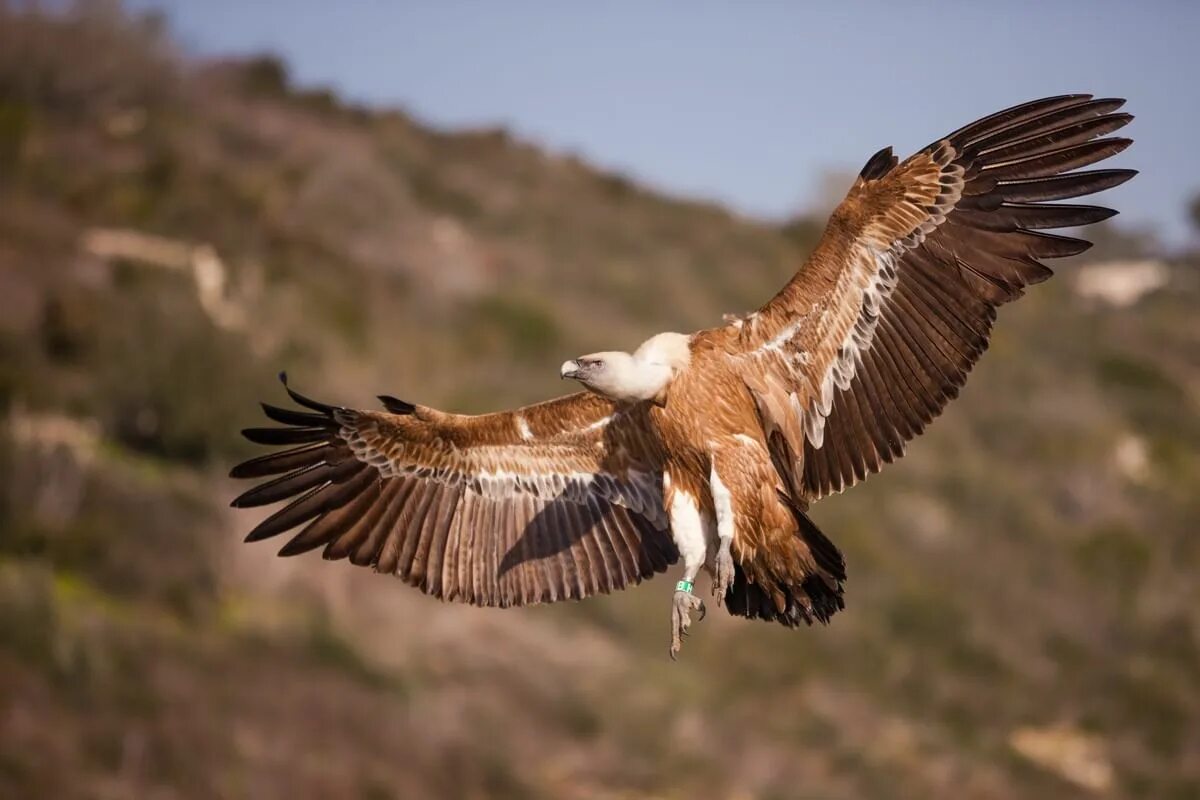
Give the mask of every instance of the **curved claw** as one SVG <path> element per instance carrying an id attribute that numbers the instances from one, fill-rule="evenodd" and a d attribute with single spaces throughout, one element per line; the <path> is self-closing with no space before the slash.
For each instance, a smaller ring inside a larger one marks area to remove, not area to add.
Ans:
<path id="1" fill-rule="evenodd" d="M 672 628 L 671 643 L 669 653 L 673 661 L 677 659 L 678 654 L 682 648 L 683 640 L 689 636 L 692 623 L 689 612 L 695 610 L 699 612 L 699 620 L 703 620 L 706 613 L 706 609 L 702 600 L 689 592 L 677 590 L 673 596 L 671 615 Z"/>

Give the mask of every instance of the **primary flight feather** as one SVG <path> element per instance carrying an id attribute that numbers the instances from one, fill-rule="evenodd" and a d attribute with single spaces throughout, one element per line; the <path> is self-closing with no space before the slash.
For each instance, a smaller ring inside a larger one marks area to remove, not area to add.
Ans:
<path id="1" fill-rule="evenodd" d="M 287 447 L 240 464 L 230 472 L 235 478 L 267 479 L 233 501 L 239 508 L 291 501 L 249 532 L 251 542 L 300 528 L 280 551 L 285 556 L 323 547 L 324 556 L 386 571 L 439 598 L 495 607 L 547 602 L 618 590 L 684 561 L 671 606 L 671 655 L 677 655 L 692 612 L 705 609 L 691 589 L 702 567 L 712 575 L 714 595 L 733 614 L 794 625 L 827 620 L 843 606 L 844 557 L 805 514 L 811 502 L 855 484 L 897 457 L 956 393 L 987 344 L 996 308 L 1052 274 L 1042 260 L 1084 252 L 1089 242 L 1043 231 L 1097 223 L 1117 212 L 1096 206 L 1047 202 L 1093 194 L 1129 180 L 1132 169 L 1080 170 L 1124 150 L 1131 140 L 1108 135 L 1130 122 L 1120 100 L 1068 94 L 1015 106 L 967 125 L 900 162 L 887 148 L 871 158 L 832 217 L 814 253 L 780 292 L 757 311 L 695 334 L 659 333 L 631 353 L 605 351 L 563 363 L 561 373 L 589 390 L 513 411 L 466 417 L 382 396 L 384 411 L 336 408 L 287 391 L 305 411 L 263 406 L 268 417 L 284 426 L 245 430 L 251 442 Z"/>

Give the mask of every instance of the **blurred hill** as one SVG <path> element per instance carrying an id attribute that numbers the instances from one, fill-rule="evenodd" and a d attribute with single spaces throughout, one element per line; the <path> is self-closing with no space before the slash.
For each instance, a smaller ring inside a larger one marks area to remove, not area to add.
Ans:
<path id="1" fill-rule="evenodd" d="M 794 632 L 709 613 L 676 665 L 666 660 L 668 579 L 588 603 L 502 612 L 441 605 L 391 579 L 316 558 L 276 560 L 271 545 L 240 545 L 251 520 L 224 508 L 236 491 L 223 473 L 245 451 L 236 431 L 256 420 L 256 401 L 280 399 L 274 372 L 286 367 L 302 391 L 360 406 L 379 391 L 464 412 L 529 402 L 561 392 L 555 365 L 580 351 L 632 345 L 659 329 L 691 330 L 760 304 L 782 284 L 820 232 L 821 220 L 799 219 L 781 228 L 736 217 L 718 207 L 652 194 L 630 180 L 515 140 L 502 130 L 433 132 L 402 113 L 351 107 L 329 92 L 294 87 L 277 59 L 197 64 L 181 59 L 158 18 L 129 16 L 103 2 L 63 15 L 0 2 L 0 686 L 0 796 L 75 798 L 930 798 L 1200 797 L 1200 784 L 1200 292 L 1196 259 L 1157 260 L 1152 242 L 1107 228 L 1088 263 L 1062 264 L 1058 277 L 1002 312 L 996 339 L 964 392 L 902 462 L 813 513 L 849 557 L 848 609 L 830 627 Z"/>

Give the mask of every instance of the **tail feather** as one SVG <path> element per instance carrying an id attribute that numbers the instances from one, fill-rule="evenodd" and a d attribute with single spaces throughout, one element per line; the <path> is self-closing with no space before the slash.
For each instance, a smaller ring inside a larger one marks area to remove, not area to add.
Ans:
<path id="1" fill-rule="evenodd" d="M 788 627 L 813 624 L 814 620 L 826 624 L 835 613 L 844 608 L 843 585 L 846 579 L 845 562 L 843 555 L 833 542 L 821 532 L 804 511 L 789 500 L 788 504 L 797 522 L 797 536 L 811 553 L 817 568 L 799 583 L 777 586 L 784 599 L 782 612 L 778 607 L 772 591 L 750 581 L 740 565 L 735 565 L 735 580 L 726 597 L 726 605 L 731 614 L 748 618 L 775 621 Z"/>

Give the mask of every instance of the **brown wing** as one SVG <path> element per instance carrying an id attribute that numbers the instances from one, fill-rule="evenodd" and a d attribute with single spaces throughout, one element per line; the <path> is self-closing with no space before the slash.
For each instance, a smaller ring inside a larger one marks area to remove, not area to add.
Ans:
<path id="1" fill-rule="evenodd" d="M 1099 138 L 1126 125 L 1133 117 L 1116 111 L 1125 101 L 1072 95 L 1033 101 L 984 118 L 936 142 L 899 164 L 889 148 L 872 157 L 831 219 L 811 259 L 770 303 L 737 324 L 737 349 L 772 444 L 772 455 L 796 492 L 810 500 L 842 490 L 903 454 L 906 441 L 918 435 L 955 395 L 986 345 L 997 307 L 1020 296 L 1025 287 L 1052 275 L 1040 260 L 1082 253 L 1091 243 L 1041 231 L 1090 224 L 1116 214 L 1108 208 L 1043 202 L 1078 197 L 1118 185 L 1136 174 L 1133 170 L 1073 171 L 1123 151 L 1131 139 Z"/>
<path id="2" fill-rule="evenodd" d="M 285 500 L 292 501 L 255 527 L 246 541 L 261 540 L 305 525 L 279 552 L 290 556 L 323 546 L 326 559 L 342 559 L 396 575 L 430 595 L 480 605 L 516 605 L 576 598 L 619 589 L 664 570 L 678 558 L 662 505 L 660 453 L 637 408 L 618 411 L 611 402 L 590 394 L 578 394 L 509 412 L 475 416 L 449 414 L 384 397 L 386 412 L 350 410 L 313 401 L 287 390 L 308 412 L 262 405 L 268 417 L 288 427 L 248 429 L 242 433 L 255 443 L 290 447 L 243 463 L 230 472 L 234 478 L 271 478 L 235 499 L 234 507 L 260 506 Z"/>

